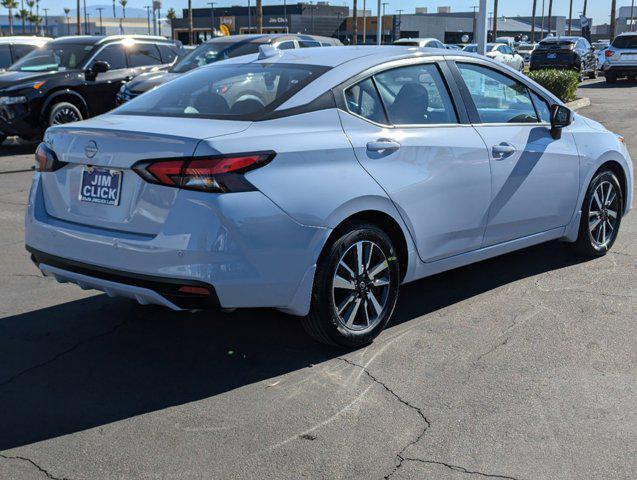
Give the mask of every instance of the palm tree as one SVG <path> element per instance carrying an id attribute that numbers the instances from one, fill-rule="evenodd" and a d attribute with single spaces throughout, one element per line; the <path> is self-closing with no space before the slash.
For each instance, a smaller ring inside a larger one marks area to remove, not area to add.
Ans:
<path id="1" fill-rule="evenodd" d="M 15 14 L 16 18 L 21 19 L 22 31 L 24 34 L 26 31 L 25 23 L 28 17 L 28 12 L 26 9 L 22 8 Z"/>
<path id="2" fill-rule="evenodd" d="M 531 43 L 535 43 L 535 30 L 536 16 L 537 0 L 533 0 L 532 9 L 532 14 L 531 35 Z"/>
<path id="3" fill-rule="evenodd" d="M 13 10 L 18 8 L 18 4 L 16 0 L 2 0 L 2 7 L 7 8 L 8 12 L 9 30 L 9 34 L 12 35 L 14 34 L 13 29 Z"/>
<path id="4" fill-rule="evenodd" d="M 28 18 L 29 22 L 32 27 L 35 25 L 35 27 L 36 33 L 39 29 L 39 27 L 42 21 L 41 17 L 34 13 L 30 13 Z"/>
<path id="5" fill-rule="evenodd" d="M 610 24 L 610 37 L 611 41 L 614 39 L 616 31 L 616 0 L 612 0 L 611 3 L 611 10 L 610 15 L 611 13 Z M 631 14 L 632 16 L 632 11 Z"/>
<path id="6" fill-rule="evenodd" d="M 548 13 L 548 27 L 547 36 L 551 34 L 551 27 L 553 0 L 549 0 Z"/>
<path id="7" fill-rule="evenodd" d="M 33 28 L 32 18 L 33 16 L 33 8 L 35 5 L 35 1 L 33 0 L 27 0 L 26 3 L 29 9 L 28 14 L 27 20 L 29 21 L 29 31 L 32 32 Z"/>
<path id="8" fill-rule="evenodd" d="M 494 0 L 493 21 L 493 36 L 492 41 L 495 42 L 497 37 L 498 16 L 498 0 Z"/>
<path id="9" fill-rule="evenodd" d="M 353 25 L 353 35 L 352 44 L 356 45 L 358 40 L 358 25 L 357 4 L 357 0 L 353 0 L 353 15 L 352 19 Z"/>
<path id="10" fill-rule="evenodd" d="M 117 18 L 116 11 L 116 0 L 112 0 L 113 14 L 113 18 Z"/>
<path id="11" fill-rule="evenodd" d="M 262 0 L 256 0 L 257 28 L 257 33 L 262 34 L 263 32 L 263 15 L 262 4 Z"/>
<path id="12" fill-rule="evenodd" d="M 166 14 L 166 17 L 171 26 L 171 37 L 175 36 L 174 35 L 173 30 L 173 20 L 177 18 L 176 12 L 175 12 L 174 8 L 169 8 Z"/>
<path id="13" fill-rule="evenodd" d="M 71 10 L 69 8 L 65 8 L 63 9 L 66 19 L 67 31 L 67 35 L 70 35 L 70 31 L 69 16 Z"/>
<path id="14" fill-rule="evenodd" d="M 126 18 L 126 6 L 128 2 L 128 0 L 119 0 L 119 4 L 121 5 L 123 12 L 123 18 Z"/>
<path id="15" fill-rule="evenodd" d="M 81 19 L 80 17 L 81 13 L 80 0 L 76 0 L 76 13 L 77 11 L 76 20 L 76 28 L 77 32 L 76 33 L 78 36 L 81 35 Z"/>
<path id="16" fill-rule="evenodd" d="M 568 35 L 570 36 L 572 33 L 572 16 L 573 4 L 573 0 L 570 0 L 569 7 L 568 29 Z"/>

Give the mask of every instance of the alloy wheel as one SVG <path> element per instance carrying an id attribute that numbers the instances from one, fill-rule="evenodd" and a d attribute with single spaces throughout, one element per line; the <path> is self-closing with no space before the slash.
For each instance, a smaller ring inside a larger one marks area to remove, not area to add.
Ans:
<path id="1" fill-rule="evenodd" d="M 52 119 L 51 124 L 54 125 L 59 125 L 83 120 L 76 110 L 70 107 L 63 107 L 56 111 Z"/>
<path id="2" fill-rule="evenodd" d="M 374 242 L 367 240 L 357 242 L 348 248 L 339 259 L 332 280 L 332 292 L 335 314 L 339 321 L 345 328 L 356 331 L 369 329 L 375 327 L 381 320 L 388 302 L 391 280 L 388 260 L 379 246 Z"/>
<path id="3" fill-rule="evenodd" d="M 607 247 L 614 235 L 618 222 L 619 199 L 614 187 L 609 181 L 602 181 L 595 189 L 591 198 L 589 208 L 589 234 L 594 245 L 599 248 Z"/>

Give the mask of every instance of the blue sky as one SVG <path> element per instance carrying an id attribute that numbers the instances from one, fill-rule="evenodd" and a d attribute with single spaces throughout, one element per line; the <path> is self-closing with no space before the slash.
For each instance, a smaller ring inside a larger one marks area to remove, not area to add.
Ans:
<path id="1" fill-rule="evenodd" d="M 430 12 L 435 11 L 438 6 L 451 6 L 453 11 L 469 11 L 471 6 L 478 4 L 478 0 L 382 0 L 389 2 L 386 12 L 391 13 L 398 9 L 402 9 L 408 13 L 413 13 L 416 7 L 428 7 Z M 499 7 L 499 13 L 505 16 L 530 15 L 532 0 L 500 0 Z M 610 12 L 610 0 L 588 0 L 588 13 L 593 19 L 596 24 L 608 22 Z M 50 8 L 50 14 L 61 13 L 63 7 L 75 8 L 75 0 L 41 0 L 40 4 L 42 8 L 46 7 Z M 554 14 L 568 16 L 569 0 L 554 0 Z M 163 11 L 170 7 L 175 8 L 178 12 L 187 5 L 187 1 L 171 0 L 163 0 Z M 215 6 L 247 5 L 247 0 L 219 0 Z M 127 7 L 141 8 L 151 3 L 151 0 L 129 0 Z M 583 0 L 573 0 L 574 17 L 582 10 Z M 87 0 L 87 5 L 110 5 L 109 0 L 103 0 L 95 1 Z M 330 2 L 335 5 L 347 5 L 351 7 L 353 1 L 333 0 Z M 193 0 L 193 7 L 205 7 L 208 0 Z M 618 0 L 617 6 L 630 6 L 632 0 Z M 367 0 L 367 9 L 372 8 L 375 12 L 376 0 Z M 281 4 L 283 1 L 264 0 L 264 5 L 273 4 Z M 492 12 L 493 0 L 488 0 L 489 12 Z M 541 8 L 542 0 L 538 0 L 538 12 Z M 291 5 L 295 0 L 287 0 Z M 546 9 L 548 9 L 548 0 L 546 0 Z M 362 7 L 362 0 L 357 0 Z M 250 3 L 254 5 L 254 0 Z"/>

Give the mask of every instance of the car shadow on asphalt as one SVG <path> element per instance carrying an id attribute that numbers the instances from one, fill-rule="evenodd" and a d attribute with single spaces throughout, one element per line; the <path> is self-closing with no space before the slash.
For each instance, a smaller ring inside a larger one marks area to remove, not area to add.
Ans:
<path id="1" fill-rule="evenodd" d="M 315 343 L 305 335 L 297 318 L 269 310 L 249 310 L 232 313 L 176 313 L 154 307 L 143 307 L 126 300 L 97 296 L 0 319 L 0 451 L 108 424 L 117 421 L 214 396 L 291 372 L 309 368 L 345 352 Z M 388 329 L 410 321 L 427 322 L 425 315 L 496 288 L 541 273 L 568 267 L 581 261 L 556 241 L 404 285 L 394 321 Z"/>
<path id="2" fill-rule="evenodd" d="M 580 84 L 578 88 L 581 89 L 611 89 L 632 88 L 637 87 L 637 82 L 630 81 L 622 79 L 613 84 L 610 84 L 604 81 L 593 82 Z"/>
<path id="3" fill-rule="evenodd" d="M 16 155 L 24 155 L 33 154 L 37 147 L 38 143 L 26 143 L 10 142 L 8 141 L 0 145 L 0 159 L 3 157 L 8 157 Z"/>

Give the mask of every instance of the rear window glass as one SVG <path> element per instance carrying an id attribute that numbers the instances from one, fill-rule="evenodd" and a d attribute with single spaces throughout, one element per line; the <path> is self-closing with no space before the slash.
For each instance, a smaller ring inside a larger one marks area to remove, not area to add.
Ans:
<path id="1" fill-rule="evenodd" d="M 206 118 L 237 120 L 256 120 L 266 115 L 330 68 L 322 66 L 275 64 L 243 64 L 211 67 L 199 69 L 172 81 L 127 103 L 114 112 L 120 114 L 171 117 Z"/>
<path id="2" fill-rule="evenodd" d="M 620 36 L 615 39 L 612 44 L 614 48 L 623 49 L 631 48 L 637 49 L 637 35 L 628 35 L 626 36 Z"/>

